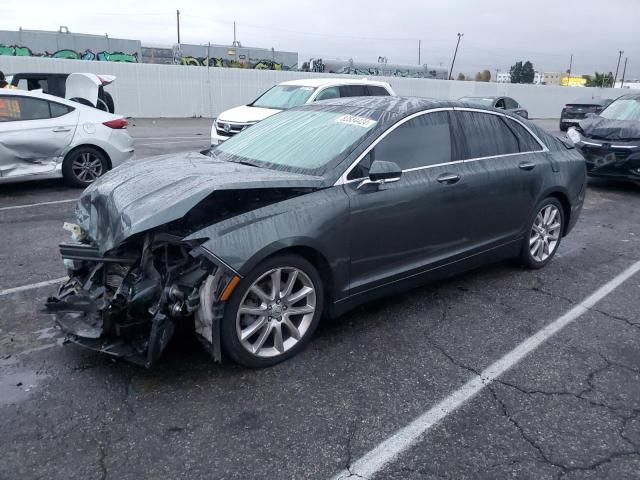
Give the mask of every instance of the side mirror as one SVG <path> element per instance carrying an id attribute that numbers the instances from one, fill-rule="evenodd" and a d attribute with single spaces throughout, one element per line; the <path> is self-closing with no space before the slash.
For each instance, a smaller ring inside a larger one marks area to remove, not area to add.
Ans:
<path id="1" fill-rule="evenodd" d="M 399 181 L 403 172 L 396 163 L 392 162 L 375 160 L 372 164 L 369 170 L 369 178 L 362 180 L 358 186 L 359 189 L 366 185 L 373 184 L 380 185 Z"/>

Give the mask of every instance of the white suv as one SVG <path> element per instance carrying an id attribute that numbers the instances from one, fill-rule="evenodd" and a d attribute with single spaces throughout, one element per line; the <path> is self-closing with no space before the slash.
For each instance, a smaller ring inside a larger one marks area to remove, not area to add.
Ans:
<path id="1" fill-rule="evenodd" d="M 224 111 L 214 120 L 211 132 L 211 145 L 215 146 L 247 127 L 283 110 L 311 102 L 343 97 L 368 96 L 395 96 L 395 92 L 388 83 L 363 79 L 306 79 L 283 82 L 266 91 L 250 104 L 237 107 Z"/>

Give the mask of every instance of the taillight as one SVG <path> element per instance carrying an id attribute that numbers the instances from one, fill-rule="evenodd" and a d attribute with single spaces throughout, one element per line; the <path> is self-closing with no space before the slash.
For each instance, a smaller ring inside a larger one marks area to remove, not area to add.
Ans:
<path id="1" fill-rule="evenodd" d="M 128 121 L 126 119 L 120 118 L 122 119 L 118 119 L 107 121 L 108 122 L 103 122 L 103 125 L 113 129 L 126 129 L 128 125 Z"/>

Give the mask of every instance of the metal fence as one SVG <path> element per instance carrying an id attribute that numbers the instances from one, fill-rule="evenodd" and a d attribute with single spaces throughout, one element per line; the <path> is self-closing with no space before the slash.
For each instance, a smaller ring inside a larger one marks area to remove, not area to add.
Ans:
<path id="1" fill-rule="evenodd" d="M 288 80 L 313 77 L 353 77 L 348 75 L 209 67 L 197 66 L 135 64 L 66 60 L 31 57 L 0 57 L 0 69 L 7 74 L 21 72 L 89 72 L 116 75 L 118 79 L 108 88 L 114 97 L 117 112 L 127 116 L 142 117 L 214 117 L 228 108 L 248 103 L 260 93 L 277 83 Z M 576 99 L 590 96 L 615 98 L 625 92 L 619 89 L 610 89 L 548 86 L 401 78 L 369 77 L 390 82 L 398 95 L 426 97 L 451 100 L 466 96 L 506 95 L 514 98 L 529 110 L 530 118 L 558 118 L 564 104 Z"/>

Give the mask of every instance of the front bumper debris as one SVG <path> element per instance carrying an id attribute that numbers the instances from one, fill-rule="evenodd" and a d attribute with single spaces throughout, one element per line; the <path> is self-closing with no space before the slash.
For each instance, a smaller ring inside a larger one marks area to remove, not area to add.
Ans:
<path id="1" fill-rule="evenodd" d="M 57 295 L 47 299 L 46 307 L 55 316 L 55 322 L 71 342 L 86 348 L 149 367 L 159 358 L 180 324 L 195 324 L 196 334 L 216 362 L 221 360 L 219 325 L 225 309 L 221 294 L 237 274 L 200 246 L 198 242 L 183 242 L 179 237 L 163 233 L 148 234 L 138 241 L 103 255 L 90 243 L 64 243 L 60 245 L 61 256 L 70 268 L 68 281 L 61 286 Z"/>
<path id="2" fill-rule="evenodd" d="M 621 148 L 608 144 L 589 144 L 582 142 L 576 145 L 585 159 L 588 175 L 595 177 L 600 177 L 640 182 L 640 147 L 631 149 L 629 148 Z"/>

